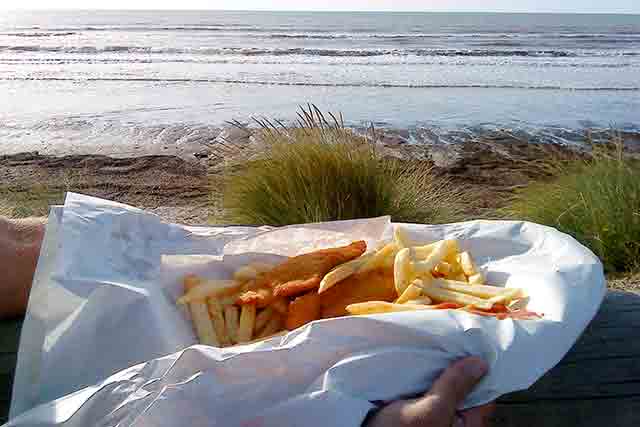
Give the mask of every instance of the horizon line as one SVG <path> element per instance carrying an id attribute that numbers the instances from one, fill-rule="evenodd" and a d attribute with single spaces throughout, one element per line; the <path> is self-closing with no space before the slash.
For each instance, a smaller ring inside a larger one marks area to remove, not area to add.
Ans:
<path id="1" fill-rule="evenodd" d="M 464 11 L 426 10 L 336 10 L 310 9 L 293 9 L 289 10 L 281 9 L 203 9 L 195 8 L 191 9 L 167 8 L 133 8 L 129 9 L 105 8 L 67 8 L 63 7 L 43 8 L 9 8 L 5 9 L 0 6 L 0 10 L 9 11 L 109 11 L 132 12 L 150 11 L 181 12 L 211 12 L 215 11 L 226 12 L 278 12 L 287 13 L 296 12 L 319 13 L 423 13 L 446 14 L 543 14 L 566 15 L 640 15 L 640 11 L 636 12 L 630 11 L 599 11 L 595 12 L 583 11 L 570 12 L 568 11 L 507 11 L 503 10 L 493 11 L 472 10 Z"/>

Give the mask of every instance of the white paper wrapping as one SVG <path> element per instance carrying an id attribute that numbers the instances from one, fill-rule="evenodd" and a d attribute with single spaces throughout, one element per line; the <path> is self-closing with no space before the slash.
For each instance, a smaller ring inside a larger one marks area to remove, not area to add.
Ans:
<path id="1" fill-rule="evenodd" d="M 279 229 L 243 227 L 187 227 L 162 222 L 157 216 L 120 204 L 69 192 L 64 207 L 52 208 L 21 339 L 9 426 L 248 426 L 358 426 L 374 403 L 411 395 L 424 391 L 450 362 L 466 355 L 478 355 L 489 362 L 490 372 L 463 404 L 465 408 L 485 403 L 505 393 L 526 388 L 560 361 L 596 313 L 606 289 L 601 263 L 593 254 L 570 237 L 551 228 L 524 222 L 478 221 L 446 225 L 406 225 L 412 240 L 428 242 L 444 238 L 458 238 L 463 249 L 471 251 L 491 283 L 524 288 L 531 297 L 529 309 L 544 313 L 544 320 L 498 320 L 455 311 L 422 311 L 321 320 L 267 342 L 221 349 L 197 345 L 187 312 L 174 303 L 182 288 L 180 277 L 189 272 L 212 278 L 228 278 L 236 267 L 254 259 L 271 260 L 363 239 L 372 247 L 391 233 L 389 218 L 382 218 L 292 226 Z"/>

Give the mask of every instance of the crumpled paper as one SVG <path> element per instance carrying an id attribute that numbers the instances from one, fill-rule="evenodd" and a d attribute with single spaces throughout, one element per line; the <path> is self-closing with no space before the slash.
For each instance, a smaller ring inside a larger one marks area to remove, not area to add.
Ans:
<path id="1" fill-rule="evenodd" d="M 364 239 L 370 248 L 392 235 L 389 217 L 293 226 L 278 229 L 246 227 L 190 227 L 165 223 L 155 215 L 121 204 L 69 192 L 64 206 L 52 209 L 21 338 L 9 426 L 279 426 L 358 426 L 375 403 L 423 392 L 451 361 L 470 355 L 480 356 L 490 364 L 490 372 L 464 402 L 464 408 L 486 403 L 503 394 L 528 387 L 561 360 L 596 313 L 606 291 L 601 263 L 593 254 L 570 237 L 548 227 L 520 221 L 476 221 L 446 225 L 405 225 L 412 240 L 426 242 L 457 237 L 463 250 L 470 250 L 490 283 L 524 288 L 530 296 L 529 309 L 544 313 L 544 320 L 498 320 L 455 311 L 421 311 L 321 320 L 265 342 L 221 349 L 197 345 L 187 311 L 174 303 L 182 291 L 180 277 L 189 272 L 212 278 L 229 278 L 234 268 L 252 260 L 276 261 L 292 255 Z"/>

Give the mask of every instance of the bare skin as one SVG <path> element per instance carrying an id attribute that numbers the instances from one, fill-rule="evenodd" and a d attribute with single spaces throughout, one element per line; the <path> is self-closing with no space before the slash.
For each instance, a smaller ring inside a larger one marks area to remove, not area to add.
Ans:
<path id="1" fill-rule="evenodd" d="M 476 356 L 458 360 L 445 370 L 432 387 L 423 397 L 416 399 L 394 401 L 380 410 L 366 422 L 365 427 L 488 427 L 490 418 L 495 406 L 491 404 L 481 406 L 457 413 L 456 409 L 487 372 L 487 364 Z"/>
<path id="2" fill-rule="evenodd" d="M 0 217 L 0 264 L 3 268 L 4 272 L 0 288 L 0 318 L 6 318 L 23 315 L 26 309 L 29 294 L 44 233 L 45 219 L 34 218 L 19 220 L 10 220 L 6 218 Z"/>

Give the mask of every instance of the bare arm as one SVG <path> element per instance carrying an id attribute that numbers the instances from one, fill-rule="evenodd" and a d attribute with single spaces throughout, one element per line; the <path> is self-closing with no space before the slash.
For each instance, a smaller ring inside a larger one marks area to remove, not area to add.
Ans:
<path id="1" fill-rule="evenodd" d="M 0 265 L 4 273 L 0 280 L 0 319 L 24 314 L 26 307 L 45 229 L 45 219 L 36 218 L 19 220 L 11 220 L 0 216 Z"/>

